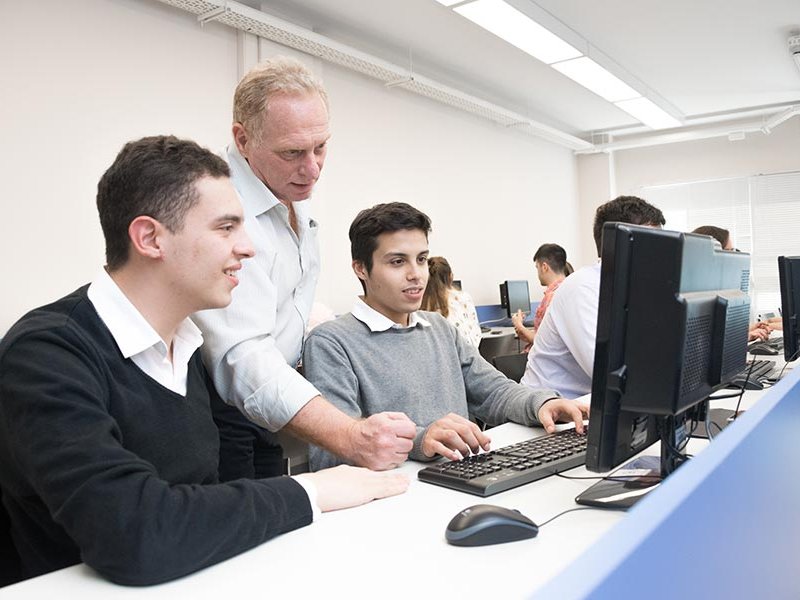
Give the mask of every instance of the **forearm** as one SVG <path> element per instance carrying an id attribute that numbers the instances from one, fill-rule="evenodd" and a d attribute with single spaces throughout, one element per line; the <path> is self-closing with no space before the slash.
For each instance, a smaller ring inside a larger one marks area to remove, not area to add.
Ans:
<path id="1" fill-rule="evenodd" d="M 354 430 L 357 424 L 357 420 L 346 414 L 319 395 L 304 405 L 286 425 L 286 429 L 294 435 L 301 438 L 310 443 L 336 455 L 353 464 L 361 465 L 352 456 L 353 447 L 352 440 Z"/>

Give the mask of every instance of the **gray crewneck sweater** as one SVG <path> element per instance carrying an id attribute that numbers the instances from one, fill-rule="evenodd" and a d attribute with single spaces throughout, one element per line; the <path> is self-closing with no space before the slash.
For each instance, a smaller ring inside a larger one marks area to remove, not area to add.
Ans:
<path id="1" fill-rule="evenodd" d="M 306 341 L 303 356 L 305 377 L 333 404 L 353 417 L 365 417 L 384 411 L 405 412 L 418 426 L 410 459 L 431 460 L 422 454 L 421 443 L 428 425 L 451 412 L 467 417 L 471 414 L 491 425 L 512 421 L 526 425 L 538 424 L 537 413 L 546 400 L 560 396 L 554 390 L 534 390 L 509 380 L 481 357 L 476 349 L 459 335 L 457 330 L 438 313 L 420 312 L 421 316 L 431 324 L 427 327 L 417 323 L 416 327 L 373 332 L 350 313 L 315 328 Z M 316 470 L 342 463 L 341 459 L 318 447 L 310 446 L 310 468 Z"/>

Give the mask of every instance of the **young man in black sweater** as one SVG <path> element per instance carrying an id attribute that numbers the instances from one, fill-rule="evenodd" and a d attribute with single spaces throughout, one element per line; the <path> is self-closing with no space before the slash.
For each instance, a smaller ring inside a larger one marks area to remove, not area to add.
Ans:
<path id="1" fill-rule="evenodd" d="M 38 575 L 83 561 L 116 583 L 146 585 L 170 580 L 236 555 L 276 535 L 309 524 L 315 512 L 348 507 L 404 491 L 409 483 L 403 475 L 347 468 L 300 476 L 218 483 L 219 435 L 212 418 L 199 349 L 203 337 L 188 317 L 196 311 L 228 305 L 242 261 L 254 254 L 242 224 L 242 210 L 224 161 L 193 143 L 170 137 L 153 137 L 126 144 L 98 185 L 97 204 L 106 244 L 107 264 L 92 283 L 55 302 L 30 312 L 14 325 L 0 344 L 0 487 L 21 578 Z"/>

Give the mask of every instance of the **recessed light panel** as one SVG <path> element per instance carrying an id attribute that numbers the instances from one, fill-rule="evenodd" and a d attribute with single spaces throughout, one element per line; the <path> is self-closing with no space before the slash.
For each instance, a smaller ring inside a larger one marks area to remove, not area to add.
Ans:
<path id="1" fill-rule="evenodd" d="M 458 13 L 546 64 L 562 61 L 581 56 L 579 51 L 531 19 L 526 15 L 501 0 L 478 0 L 453 8 Z"/>

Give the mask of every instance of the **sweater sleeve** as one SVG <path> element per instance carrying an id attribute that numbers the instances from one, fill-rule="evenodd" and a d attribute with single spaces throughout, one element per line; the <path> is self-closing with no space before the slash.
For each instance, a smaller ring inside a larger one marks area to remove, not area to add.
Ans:
<path id="1" fill-rule="evenodd" d="M 313 331 L 305 342 L 303 354 L 303 363 L 304 375 L 321 393 L 325 399 L 351 417 L 358 418 L 362 417 L 363 413 L 359 400 L 359 383 L 350 358 L 340 343 L 333 337 L 317 329 Z M 343 459 L 321 447 L 309 445 L 309 465 L 311 472 L 345 463 Z"/>
<path id="2" fill-rule="evenodd" d="M 470 413 L 476 416 L 488 424 L 495 425 L 508 421 L 530 426 L 539 424 L 538 413 L 543 404 L 549 400 L 561 396 L 556 390 L 533 389 L 511 381 L 480 356 L 477 350 L 460 336 L 455 336 L 456 344 L 467 395 L 467 400 Z"/>
<path id="3" fill-rule="evenodd" d="M 113 582 L 130 585 L 149 585 L 171 580 L 234 556 L 277 535 L 307 525 L 313 518 L 308 498 L 301 486 L 289 477 L 266 480 L 240 480 L 225 484 L 171 484 L 160 477 L 154 466 L 124 447 L 120 428 L 106 406 L 114 392 L 99 371 L 97 355 L 76 340 L 41 331 L 16 340 L 0 361 L 0 430 L 7 457 L 55 521 L 78 546 L 83 561 Z"/>

